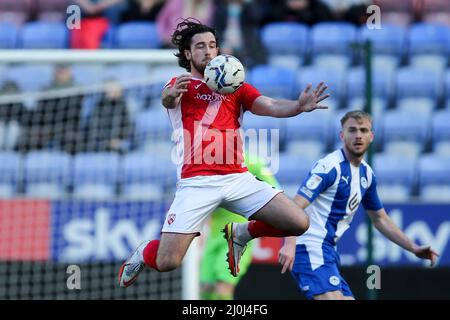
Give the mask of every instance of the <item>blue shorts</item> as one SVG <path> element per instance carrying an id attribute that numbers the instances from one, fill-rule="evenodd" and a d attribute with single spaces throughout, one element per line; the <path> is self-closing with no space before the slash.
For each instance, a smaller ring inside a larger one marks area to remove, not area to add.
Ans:
<path id="1" fill-rule="evenodd" d="M 310 255 L 306 249 L 305 245 L 301 244 L 296 246 L 296 253 L 294 265 L 291 273 L 298 285 L 299 290 L 305 294 L 308 299 L 313 299 L 313 296 L 322 294 L 324 293 L 338 290 L 342 292 L 344 296 L 354 297 L 347 283 L 341 275 L 339 271 L 340 263 L 340 259 L 338 254 L 334 248 L 329 246 L 322 246 L 319 250 L 323 250 L 324 264 L 312 271 Z"/>

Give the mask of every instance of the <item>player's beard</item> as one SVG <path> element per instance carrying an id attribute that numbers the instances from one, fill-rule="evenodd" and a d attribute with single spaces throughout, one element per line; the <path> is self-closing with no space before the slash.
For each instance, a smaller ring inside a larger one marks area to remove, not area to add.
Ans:
<path id="1" fill-rule="evenodd" d="M 207 64 L 206 62 L 202 62 L 198 63 L 194 61 L 192 61 L 193 66 L 199 73 L 203 75 Z"/>

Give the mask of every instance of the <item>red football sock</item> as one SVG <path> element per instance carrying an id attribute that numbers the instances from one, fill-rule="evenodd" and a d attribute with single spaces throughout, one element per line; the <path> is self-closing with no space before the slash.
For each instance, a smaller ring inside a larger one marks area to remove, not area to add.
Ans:
<path id="1" fill-rule="evenodd" d="M 256 220 L 252 220 L 254 221 L 249 221 L 248 226 L 248 231 L 252 238 L 267 237 L 283 237 L 292 236 L 292 233 L 288 231 L 282 230 L 275 228 L 268 224 L 264 222 Z"/>
<path id="2" fill-rule="evenodd" d="M 156 261 L 158 249 L 159 248 L 160 240 L 153 240 L 147 244 L 143 251 L 143 255 L 144 263 L 148 266 L 158 271 L 159 271 L 157 267 Z"/>

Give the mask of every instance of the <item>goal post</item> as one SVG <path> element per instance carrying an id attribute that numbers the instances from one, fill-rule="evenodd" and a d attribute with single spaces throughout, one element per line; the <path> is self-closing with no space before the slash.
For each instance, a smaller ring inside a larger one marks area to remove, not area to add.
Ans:
<path id="1" fill-rule="evenodd" d="M 117 274 L 121 263 L 141 241 L 159 237 L 163 221 L 175 191 L 176 167 L 170 160 L 172 148 L 170 123 L 159 101 L 162 85 L 178 72 L 184 72 L 178 65 L 173 50 L 0 50 L 0 161 L 2 165 L 0 171 L 0 299 L 199 299 L 198 277 L 199 241 L 194 241 L 185 258 L 181 268 L 167 273 L 145 270 L 139 280 L 131 287 L 124 289 L 118 287 Z M 68 70 L 74 80 L 68 85 L 59 86 L 54 84 L 54 77 L 65 77 L 61 67 Z"/>

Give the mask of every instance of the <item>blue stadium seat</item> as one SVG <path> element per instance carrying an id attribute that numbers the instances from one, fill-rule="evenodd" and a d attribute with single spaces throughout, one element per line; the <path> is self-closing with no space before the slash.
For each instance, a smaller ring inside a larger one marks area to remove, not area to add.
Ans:
<path id="1" fill-rule="evenodd" d="M 255 148 L 254 143 L 256 138 L 259 145 L 263 142 L 267 144 L 269 152 L 273 152 L 271 148 L 284 148 L 284 136 L 282 128 L 282 120 L 279 118 L 260 116 L 254 114 L 250 112 L 245 112 L 242 123 L 242 127 L 244 131 L 244 142 L 245 148 Z M 272 145 L 273 142 L 279 144 L 276 146 Z"/>
<path id="2" fill-rule="evenodd" d="M 22 178 L 22 162 L 23 160 L 21 155 L 17 153 L 11 152 L 6 152 L 2 151 L 4 152 L 0 152 L 0 164 L 1 162 L 0 171 L 0 198 L 9 198 L 15 195 L 18 190 L 18 186 Z"/>
<path id="3" fill-rule="evenodd" d="M 132 197 L 135 198 L 160 199 L 163 193 L 165 188 L 175 184 L 176 180 L 176 165 L 170 159 L 170 154 L 166 155 L 158 155 L 146 153 L 133 153 L 131 154 L 125 155 L 121 164 L 120 176 L 120 180 L 122 184 L 122 194 L 128 198 Z M 148 192 L 145 192 L 144 188 L 148 188 Z"/>
<path id="4" fill-rule="evenodd" d="M 284 123 L 285 129 L 286 140 L 290 141 L 297 140 L 309 140 L 320 141 L 326 143 L 329 136 L 330 122 L 332 112 L 325 110 L 320 110 L 309 113 L 304 113 L 298 116 L 284 119 Z"/>
<path id="5" fill-rule="evenodd" d="M 18 31 L 16 27 L 13 24 L 5 23 L 0 22 L 0 49 L 12 49 L 16 48 L 17 44 Z"/>
<path id="6" fill-rule="evenodd" d="M 330 73 L 330 69 L 319 67 L 307 67 L 301 69 L 298 73 L 297 84 L 298 82 L 298 90 L 297 95 L 300 94 L 300 91 L 305 89 L 309 82 L 311 83 L 314 89 L 316 85 L 322 81 L 326 83 L 328 87 L 326 92 L 331 95 L 329 99 L 333 99 L 337 101 L 339 107 L 345 94 L 345 73 L 338 70 L 334 70 Z M 327 105 L 328 99 L 322 102 L 323 105 Z"/>
<path id="7" fill-rule="evenodd" d="M 146 111 L 141 112 L 137 114 L 135 121 L 135 127 L 134 140 L 137 148 L 140 149 L 145 148 L 146 144 L 161 140 L 170 141 L 173 129 L 166 109 L 161 106 L 157 108 L 152 108 Z"/>
<path id="8" fill-rule="evenodd" d="M 410 66 L 416 68 L 422 68 L 431 70 L 435 72 L 440 73 L 444 71 L 446 67 L 448 57 L 445 57 L 433 54 L 420 54 L 422 55 L 417 55 L 410 58 Z"/>
<path id="9" fill-rule="evenodd" d="M 372 92 L 375 98 L 376 97 L 382 98 L 388 101 L 393 93 L 393 87 L 394 73 L 386 70 L 374 68 L 373 71 L 373 80 L 372 78 L 373 86 Z M 352 98 L 357 97 L 361 97 L 365 96 L 365 70 L 361 67 L 352 68 L 348 73 L 347 82 L 347 96 Z"/>
<path id="10" fill-rule="evenodd" d="M 352 51 L 350 44 L 357 40 L 357 36 L 356 27 L 349 23 L 339 22 L 322 22 L 314 25 L 311 30 L 312 51 L 311 53 L 313 58 L 319 55 L 326 54 L 339 54 L 343 56 L 350 57 L 352 56 Z M 348 57 L 349 61 L 352 59 Z"/>
<path id="11" fill-rule="evenodd" d="M 87 64 L 76 64 L 72 66 L 72 72 L 74 80 L 77 85 L 85 86 L 87 85 L 98 84 L 102 83 L 104 79 L 104 75 L 105 67 L 100 64 L 92 64 L 85 63 Z"/>
<path id="12" fill-rule="evenodd" d="M 404 28 L 397 25 L 387 24 L 383 23 L 383 27 L 380 29 L 370 29 L 365 26 L 361 26 L 360 31 L 360 36 L 362 41 L 371 40 L 373 44 L 373 52 L 378 55 L 388 55 L 396 57 L 398 62 L 400 61 L 404 52 L 405 48 L 406 33 Z"/>
<path id="13" fill-rule="evenodd" d="M 68 154 L 57 152 L 34 151 L 26 154 L 24 162 L 24 170 L 25 192 L 27 196 L 55 198 L 63 196 L 70 183 L 72 158 Z"/>
<path id="14" fill-rule="evenodd" d="M 450 33 L 450 28 L 447 26 L 436 24 L 418 23 L 411 26 L 409 30 L 409 41 L 410 55 L 423 54 L 438 54 L 448 58 L 449 51 Z"/>
<path id="15" fill-rule="evenodd" d="M 293 61 L 292 66 L 297 67 L 302 64 L 307 51 L 308 28 L 307 26 L 299 23 L 291 22 L 277 22 L 275 23 L 270 23 L 264 26 L 261 30 L 261 36 L 262 42 L 268 52 L 269 56 L 270 64 L 276 64 L 280 61 L 288 59 Z"/>
<path id="16" fill-rule="evenodd" d="M 448 157 L 443 157 L 432 154 L 422 156 L 419 160 L 419 183 L 421 188 L 431 185 L 440 185 L 442 186 L 450 184 L 450 162 Z"/>
<path id="17" fill-rule="evenodd" d="M 436 104 L 436 100 L 426 97 L 415 97 L 413 98 L 402 98 L 397 101 L 397 105 L 396 109 L 400 111 L 412 112 L 418 115 L 430 116 L 435 108 Z"/>
<path id="18" fill-rule="evenodd" d="M 407 141 L 419 143 L 422 147 L 426 144 L 429 134 L 430 117 L 422 116 L 419 117 L 413 113 L 405 111 L 394 111 L 396 110 L 386 112 L 383 123 L 384 127 L 384 142 L 387 143 L 393 141 Z"/>
<path id="19" fill-rule="evenodd" d="M 446 141 L 450 142 L 450 110 L 440 111 L 435 113 L 432 117 L 432 139 L 433 145 L 442 141 Z"/>
<path id="20" fill-rule="evenodd" d="M 428 69 L 406 67 L 398 70 L 396 77 L 397 98 L 412 97 L 428 97 L 432 99 L 439 99 L 442 91 L 441 87 L 442 83 L 441 74 Z"/>
<path id="21" fill-rule="evenodd" d="M 311 159 L 296 155 L 284 154 L 280 154 L 279 159 L 279 167 L 278 171 L 273 170 L 277 179 L 282 187 L 286 192 L 287 195 L 292 197 L 296 192 L 298 188 L 305 178 L 307 177 L 308 173 L 312 168 L 314 163 L 317 159 L 311 160 Z"/>
<path id="22" fill-rule="evenodd" d="M 73 166 L 73 193 L 75 197 L 90 199 L 102 199 L 114 197 L 118 180 L 119 166 L 119 156 L 114 153 L 99 152 L 101 153 L 86 153 L 78 154 L 74 157 Z"/>
<path id="23" fill-rule="evenodd" d="M 445 93 L 446 104 L 445 108 L 449 110 L 450 110 L 450 69 L 448 69 L 445 74 L 444 84 L 445 88 L 444 87 Z"/>
<path id="24" fill-rule="evenodd" d="M 373 167 L 377 180 L 377 184 L 381 189 L 384 186 L 388 186 L 392 191 L 392 187 L 403 189 L 403 194 L 408 196 L 413 192 L 416 181 L 416 177 L 415 173 L 417 164 L 415 159 L 401 155 L 396 155 L 384 153 L 378 153 L 374 155 L 373 162 Z"/>
<path id="25" fill-rule="evenodd" d="M 247 77 L 247 81 L 256 87 L 262 94 L 277 98 L 283 98 L 288 99 L 296 97 L 300 93 L 296 91 L 296 72 L 287 68 L 277 66 L 265 65 L 259 65 L 248 71 Z"/>
<path id="26" fill-rule="evenodd" d="M 22 64 L 24 65 L 13 66 L 9 67 L 7 71 L 6 79 L 12 80 L 17 83 L 21 91 L 36 91 L 41 90 L 50 85 L 53 78 L 53 66 L 46 64 Z"/>
<path id="27" fill-rule="evenodd" d="M 160 42 L 159 34 L 158 34 L 155 23 L 147 22 L 128 22 L 120 25 L 117 30 L 116 35 L 116 47 L 123 49 L 140 49 L 159 48 L 161 43 Z"/>
<path id="28" fill-rule="evenodd" d="M 22 30 L 21 37 L 21 47 L 25 49 L 60 49 L 67 48 L 68 42 L 68 33 L 67 28 L 64 23 L 38 22 L 31 22 L 24 25 Z"/>

